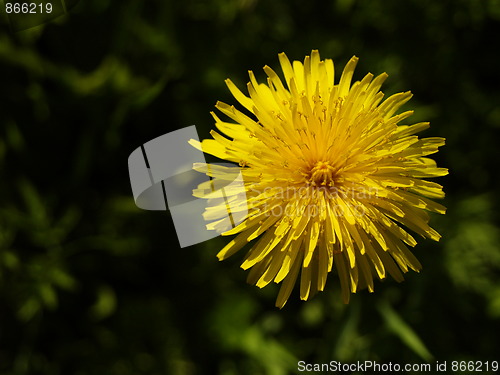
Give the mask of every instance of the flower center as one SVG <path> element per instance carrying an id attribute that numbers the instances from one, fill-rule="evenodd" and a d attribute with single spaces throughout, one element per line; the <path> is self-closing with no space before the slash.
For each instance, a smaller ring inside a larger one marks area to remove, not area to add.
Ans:
<path id="1" fill-rule="evenodd" d="M 322 186 L 333 187 L 335 183 L 336 172 L 334 168 L 330 164 L 328 161 L 318 161 L 310 171 L 307 176 L 308 183 L 314 186 Z"/>

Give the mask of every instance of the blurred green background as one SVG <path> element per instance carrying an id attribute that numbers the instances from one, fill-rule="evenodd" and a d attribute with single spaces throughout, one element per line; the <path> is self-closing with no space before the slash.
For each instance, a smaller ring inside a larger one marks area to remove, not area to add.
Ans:
<path id="1" fill-rule="evenodd" d="M 81 0 L 64 16 L 25 31 L 12 30 L 2 4 L 0 47 L 0 375 L 44 374 L 134 374 L 266 374 L 298 374 L 297 362 L 362 361 L 413 363 L 460 360 L 500 360 L 500 287 L 498 142 L 500 138 L 499 0 L 386 1 L 206 0 L 121 1 Z M 358 292 L 349 305 L 342 305 L 336 276 L 331 274 L 326 291 L 304 304 L 295 292 L 283 310 L 273 307 L 278 288 L 274 285 L 261 289 L 245 284 L 246 272 L 239 269 L 242 253 L 220 264 L 214 255 L 229 239 L 218 238 L 180 250 L 170 214 L 136 209 L 131 194 L 126 158 L 137 146 L 169 131 L 195 124 L 202 139 L 214 125 L 209 113 L 218 99 L 235 105 L 223 81 L 229 77 L 242 88 L 251 68 L 262 81 L 264 64 L 279 70 L 277 54 L 285 50 L 290 59 L 301 59 L 313 49 L 319 49 L 323 58 L 334 58 L 338 72 L 353 54 L 361 58 L 354 78 L 360 79 L 368 72 L 390 74 L 383 91 L 387 94 L 411 89 L 415 96 L 404 109 L 416 109 L 413 122 L 431 120 L 431 128 L 422 135 L 447 137 L 447 144 L 436 157 L 440 166 L 450 168 L 450 175 L 437 181 L 445 185 L 447 216 L 432 216 L 432 223 L 444 237 L 439 244 L 422 240 L 414 251 L 425 267 L 420 274 L 409 273 L 402 285 L 390 280 L 376 283 L 376 293 Z"/>

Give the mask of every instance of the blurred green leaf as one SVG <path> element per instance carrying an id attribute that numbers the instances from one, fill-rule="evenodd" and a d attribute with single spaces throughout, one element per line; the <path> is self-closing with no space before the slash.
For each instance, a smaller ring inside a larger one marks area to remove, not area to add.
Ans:
<path id="1" fill-rule="evenodd" d="M 356 345 L 360 339 L 358 331 L 358 327 L 360 319 L 360 305 L 357 301 L 353 301 L 348 314 L 346 314 L 338 330 L 337 338 L 333 350 L 333 358 L 337 359 L 340 361 L 351 361 L 355 359 Z"/>
<path id="2" fill-rule="evenodd" d="M 11 270 L 16 268 L 19 266 L 20 262 L 18 256 L 13 252 L 8 250 L 4 250 L 0 252 L 0 264 Z M 1 274 L 0 277 L 1 279 Z"/>
<path id="3" fill-rule="evenodd" d="M 493 214 L 493 205 L 491 196 L 485 194 L 464 199 L 458 203 L 457 210 L 459 215 L 445 247 L 448 272 L 456 285 L 467 290 L 472 290 L 488 299 L 492 296 L 500 281 L 499 273 L 500 267 L 500 253 L 498 245 L 500 241 L 500 229 L 492 223 L 490 218 Z"/>
<path id="4" fill-rule="evenodd" d="M 110 287 L 106 285 L 102 285 L 97 292 L 97 298 L 95 303 L 91 308 L 90 312 L 93 318 L 97 320 L 101 320 L 111 315 L 115 312 L 116 308 L 116 296 L 114 290 Z"/>
<path id="5" fill-rule="evenodd" d="M 74 290 L 77 284 L 77 282 L 72 275 L 71 275 L 65 270 L 58 267 L 54 267 L 50 269 L 50 279 L 53 284 L 64 290 Z"/>
<path id="6" fill-rule="evenodd" d="M 40 301 L 34 297 L 31 297 L 23 302 L 22 306 L 19 308 L 18 312 L 18 316 L 21 321 L 28 321 L 30 320 L 41 310 Z"/>
<path id="7" fill-rule="evenodd" d="M 57 306 L 58 301 L 56 292 L 55 291 L 52 285 L 48 283 L 39 283 L 38 286 L 38 290 L 42 301 L 45 307 L 46 307 L 50 310 L 54 310 Z"/>
<path id="8" fill-rule="evenodd" d="M 9 146 L 16 152 L 23 152 L 25 148 L 25 141 L 23 136 L 20 131 L 18 125 L 14 121 L 10 121 L 10 122 L 6 124 L 6 130 L 5 128 L 6 135 L 6 139 Z"/>
<path id="9" fill-rule="evenodd" d="M 38 229 L 43 229 L 47 228 L 49 224 L 49 220 L 48 215 L 46 208 L 46 202 L 43 202 L 41 198 L 34 185 L 29 181 L 23 178 L 18 185 L 23 199 L 29 215 L 29 218 L 33 220 L 33 225 Z M 38 233 L 44 237 L 46 233 Z M 43 238 L 41 241 L 44 242 Z"/>
<path id="10" fill-rule="evenodd" d="M 315 326 L 320 324 L 324 319 L 324 306 L 319 302 L 321 301 L 312 300 L 309 304 L 305 304 L 301 312 L 301 316 L 305 324 L 311 326 Z"/>
<path id="11" fill-rule="evenodd" d="M 498 286 L 492 290 L 490 294 L 490 298 L 488 308 L 488 314 L 492 317 L 496 319 L 500 318 L 500 286 Z"/>
<path id="12" fill-rule="evenodd" d="M 422 341 L 412 328 L 401 317 L 389 304 L 387 301 L 382 300 L 376 305 L 387 326 L 387 328 L 400 338 L 402 342 L 406 345 L 425 361 L 430 362 L 433 358 L 432 354 L 428 350 Z"/>

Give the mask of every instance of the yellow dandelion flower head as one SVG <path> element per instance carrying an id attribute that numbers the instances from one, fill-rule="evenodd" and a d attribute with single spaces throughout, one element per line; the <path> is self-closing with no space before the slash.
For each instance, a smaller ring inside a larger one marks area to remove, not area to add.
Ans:
<path id="1" fill-rule="evenodd" d="M 438 241 L 441 236 L 428 225 L 429 217 L 426 211 L 445 213 L 445 208 L 430 199 L 444 197 L 441 185 L 424 179 L 447 175 L 447 169 L 437 167 L 435 161 L 427 157 L 444 144 L 445 139 L 435 137 L 419 139 L 415 134 L 429 127 L 429 123 L 399 124 L 411 115 L 412 111 L 396 114 L 399 108 L 411 98 L 411 92 L 395 94 L 384 100 L 380 88 L 387 76 L 367 74 L 361 81 L 351 83 L 358 57 L 352 57 L 343 70 L 338 84 L 334 79 L 334 62 L 329 59 L 321 60 L 318 51 L 314 50 L 302 63 L 295 60 L 292 64 L 283 52 L 279 56 L 285 84 L 273 70 L 266 65 L 267 84 L 258 83 L 251 70 L 247 97 L 228 79 L 226 83 L 234 97 L 249 113 L 244 113 L 232 106 L 218 102 L 215 107 L 233 121 L 225 122 L 212 112 L 218 129 L 224 136 L 212 130 L 213 138 L 194 145 L 206 153 L 239 164 L 238 169 L 244 181 L 244 200 L 235 190 L 233 211 L 244 212 L 244 216 L 234 228 L 227 230 L 223 218 L 227 207 L 216 204 L 206 210 L 206 219 L 213 220 L 208 229 L 219 230 L 224 235 L 237 235 L 217 255 L 221 261 L 232 255 L 253 240 L 257 240 L 248 252 L 241 267 L 249 270 L 248 281 L 262 288 L 271 282 L 282 284 L 275 304 L 281 308 L 287 301 L 299 277 L 300 281 L 300 299 L 306 300 L 325 287 L 328 274 L 335 269 L 339 279 L 343 302 L 348 303 L 350 295 L 363 287 L 372 292 L 374 275 L 382 280 L 388 272 L 396 281 L 403 281 L 402 272 L 419 271 L 422 266 L 408 248 L 417 245 L 408 229 L 422 236 Z M 230 179 L 230 168 L 214 167 L 204 171 L 215 179 Z M 208 185 L 200 186 L 193 194 L 207 198 L 211 193 Z M 225 189 L 226 198 L 231 199 L 232 189 Z"/>

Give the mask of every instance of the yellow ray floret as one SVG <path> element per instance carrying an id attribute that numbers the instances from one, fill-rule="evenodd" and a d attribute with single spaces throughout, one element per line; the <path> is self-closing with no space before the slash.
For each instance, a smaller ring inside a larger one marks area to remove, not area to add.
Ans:
<path id="1" fill-rule="evenodd" d="M 221 261 L 242 249 L 249 242 L 256 241 L 246 255 L 241 268 L 250 269 L 248 281 L 262 288 L 272 282 L 281 283 L 276 305 L 281 308 L 286 302 L 299 278 L 300 299 L 306 300 L 324 290 L 329 272 L 337 272 L 344 302 L 348 303 L 350 294 L 366 287 L 372 293 L 374 289 L 373 277 L 384 278 L 389 274 L 398 281 L 402 281 L 402 274 L 411 269 L 418 272 L 422 266 L 408 248 L 416 246 L 416 239 L 407 231 L 438 241 L 441 237 L 429 224 L 427 211 L 444 214 L 446 208 L 430 199 L 445 197 L 441 185 L 423 179 L 447 175 L 447 169 L 439 167 L 427 156 L 436 152 L 445 139 L 436 137 L 419 139 L 416 134 L 429 127 L 428 123 L 402 124 L 413 112 L 396 113 L 412 96 L 409 92 L 395 94 L 384 100 L 380 89 L 387 76 L 367 74 L 362 80 L 352 83 L 357 57 L 350 58 L 339 79 L 335 84 L 333 60 L 322 60 L 315 49 L 303 62 L 289 60 L 283 52 L 279 56 L 284 81 L 267 65 L 264 70 L 268 77 L 266 84 L 259 83 L 251 71 L 247 97 L 229 78 L 226 83 L 233 96 L 247 110 L 246 114 L 232 106 L 218 102 L 216 108 L 229 118 L 230 123 L 213 114 L 219 133 L 211 131 L 213 138 L 191 143 L 206 153 L 239 164 L 246 194 L 244 198 L 234 189 L 223 189 L 235 211 L 247 213 L 245 219 L 222 235 L 236 235 L 217 255 Z M 226 206 L 219 200 L 205 214 L 210 229 L 216 229 L 227 213 Z M 230 181 L 235 172 L 225 168 L 199 164 L 194 168 L 216 179 Z M 199 186 L 193 194 L 216 201 L 217 194 L 211 188 L 213 180 Z"/>

